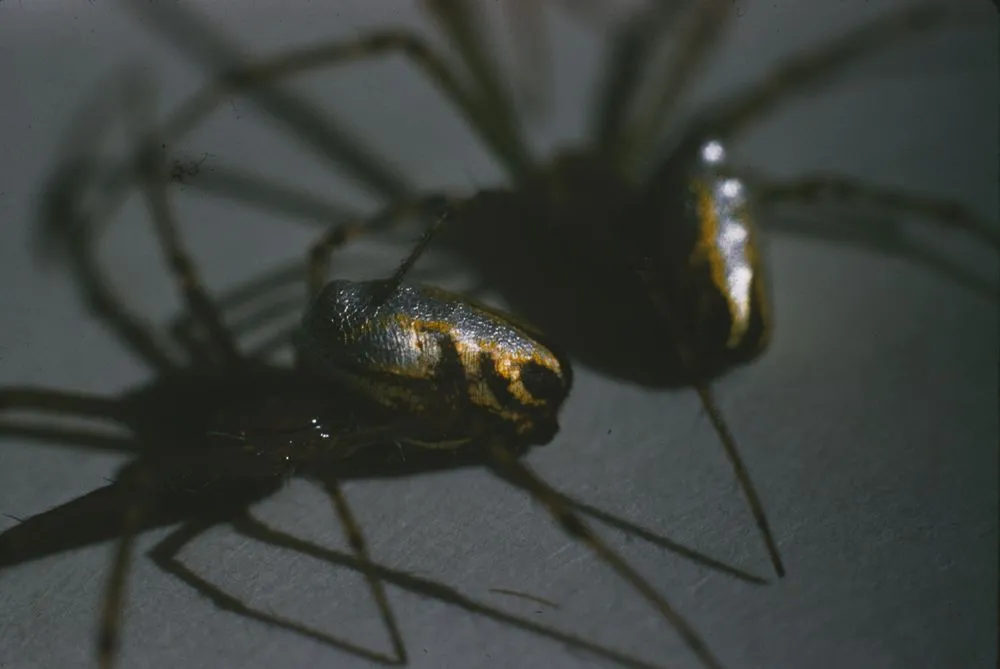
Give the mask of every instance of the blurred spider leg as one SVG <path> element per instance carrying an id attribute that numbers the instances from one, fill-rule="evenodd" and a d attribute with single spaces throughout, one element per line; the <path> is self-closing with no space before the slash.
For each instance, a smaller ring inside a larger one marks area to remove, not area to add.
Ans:
<path id="1" fill-rule="evenodd" d="M 207 598 L 218 608 L 241 617 L 257 621 L 270 626 L 294 633 L 365 659 L 381 664 L 399 665 L 398 659 L 376 652 L 293 621 L 255 609 L 201 577 L 181 562 L 177 556 L 184 547 L 213 526 L 221 524 L 222 520 L 205 520 L 185 523 L 156 544 L 149 553 L 155 564 L 165 572 L 175 577 Z M 246 516 L 244 510 L 237 518 Z"/>
<path id="2" fill-rule="evenodd" d="M 551 106 L 552 74 L 552 61 L 551 46 L 545 27 L 544 5 L 536 0 L 507 0 L 503 3 L 514 45 L 512 49 L 516 61 L 514 78 L 517 100 L 528 113 L 534 115 L 542 113 Z"/>
<path id="3" fill-rule="evenodd" d="M 210 363 L 216 360 L 217 356 L 212 346 L 198 335 L 195 321 L 188 321 L 183 325 L 179 323 L 173 323 L 169 330 L 174 340 L 188 355 L 191 362 Z"/>
<path id="4" fill-rule="evenodd" d="M 925 197 L 840 176 L 823 174 L 790 181 L 768 181 L 755 176 L 750 177 L 755 199 L 765 206 L 783 203 L 811 203 L 826 199 L 835 202 L 853 203 L 903 213 L 910 213 L 927 217 L 944 227 L 965 232 L 990 246 L 1000 255 L 1000 232 L 986 220 L 977 216 L 961 204 L 941 198 Z"/>
<path id="5" fill-rule="evenodd" d="M 117 399 L 81 393 L 26 387 L 2 387 L 0 391 L 0 411 L 12 410 L 31 410 L 88 417 L 103 418 L 117 422 L 122 418 L 121 406 Z"/>
<path id="6" fill-rule="evenodd" d="M 549 512 L 568 534 L 586 545 L 649 602 L 674 628 L 705 667 L 712 669 L 722 669 L 721 664 L 695 629 L 640 575 L 617 553 L 593 532 L 583 520 L 562 501 L 563 496 L 546 483 L 526 465 L 518 460 L 501 445 L 492 442 L 487 449 L 488 463 L 497 475 L 529 493 L 535 499 L 546 507 Z"/>
<path id="7" fill-rule="evenodd" d="M 396 664 L 407 665 L 407 653 L 397 621 L 388 601 L 383 583 L 374 572 L 366 541 L 358 523 L 337 480 L 330 477 L 323 477 L 322 483 L 334 506 L 337 514 L 342 524 L 352 550 L 360 562 L 365 578 L 374 597 L 384 623 L 390 636 Z"/>
<path id="8" fill-rule="evenodd" d="M 307 101 L 276 85 L 254 87 L 252 98 L 254 104 L 280 122 L 308 149 L 316 153 L 337 167 L 346 170 L 351 177 L 369 192 L 383 198 L 399 198 L 410 190 L 406 182 L 365 146 L 360 145 L 355 134 L 341 129 L 330 111 L 320 111 Z M 241 71 L 249 58 L 214 29 L 210 23 L 185 6 L 175 3 L 155 3 L 123 0 L 122 5 L 139 16 L 142 26 L 156 32 L 183 54 L 207 69 L 224 77 L 227 73 Z M 191 104 L 183 106 L 180 113 L 171 117 L 180 133 L 173 132 L 174 125 L 170 122 L 161 128 L 162 141 L 174 142 L 209 112 L 219 106 L 223 100 L 216 95 L 206 99 L 197 94 Z M 208 88 L 218 91 L 227 89 L 216 84 Z M 125 169 L 131 171 L 133 161 Z"/>
<path id="9" fill-rule="evenodd" d="M 158 372 L 166 372 L 176 367 L 175 359 L 153 333 L 143 319 L 131 312 L 112 288 L 95 256 L 94 229 L 111 213 L 105 210 L 98 215 L 83 210 L 87 188 L 91 185 L 88 177 L 91 166 L 89 159 L 81 158 L 61 166 L 50 179 L 42 198 L 44 205 L 42 215 L 41 232 L 46 237 L 60 236 L 56 241 L 65 249 L 71 262 L 76 285 L 91 313 L 105 324 L 132 353 Z M 45 238 L 44 243 L 49 244 L 54 240 Z"/>
<path id="10" fill-rule="evenodd" d="M 136 137 L 141 159 L 138 166 L 145 198 L 162 252 L 177 285 L 192 315 L 205 330 L 219 355 L 228 360 L 239 359 L 235 342 L 223 323 L 220 314 L 205 289 L 187 250 L 182 242 L 168 196 L 169 171 L 163 155 L 161 137 L 154 132 L 149 132 L 153 116 L 151 112 L 152 88 L 137 80 L 125 86 L 124 101 L 130 112 L 133 133 Z"/>
<path id="11" fill-rule="evenodd" d="M 256 360 L 266 360 L 274 356 L 291 342 L 294 335 L 298 328 L 297 324 L 284 329 L 268 337 L 263 341 L 251 348 L 248 353 L 249 357 Z"/>
<path id="12" fill-rule="evenodd" d="M 974 15 L 964 12 L 958 12 L 941 4 L 926 4 L 894 11 L 825 44 L 797 56 L 754 85 L 719 105 L 716 113 L 706 115 L 706 121 L 697 124 L 696 134 L 702 137 L 709 134 L 724 140 L 731 138 L 783 101 L 812 87 L 823 84 L 839 71 L 877 51 L 884 50 L 906 39 L 950 25 L 972 24 Z"/>
<path id="13" fill-rule="evenodd" d="M 570 648 L 577 649 L 632 669 L 654 669 L 654 665 L 574 635 L 505 612 L 472 599 L 448 586 L 404 572 L 373 564 L 369 567 L 378 579 L 414 593 L 454 606 L 473 614 L 482 616 L 520 630 L 553 640 Z M 244 536 L 321 560 L 333 565 L 346 567 L 361 572 L 367 568 L 355 557 L 325 548 L 276 531 L 250 516 L 243 516 L 233 523 L 234 529 Z"/>
<path id="14" fill-rule="evenodd" d="M 485 49 L 490 40 L 481 11 L 466 0 L 425 0 L 424 4 L 462 59 L 478 89 L 477 99 L 483 112 L 481 118 L 484 127 L 495 141 L 490 144 L 507 169 L 513 181 L 521 181 L 535 171 L 535 163 L 516 114 L 516 108 L 505 85 L 501 80 L 498 64 Z"/>
<path id="15" fill-rule="evenodd" d="M 101 451 L 111 453 L 136 454 L 140 445 L 131 438 L 96 432 L 73 429 L 52 428 L 47 426 L 30 425 L 0 421 L 0 437 L 15 437 L 20 440 L 34 441 L 72 449 L 84 449 L 90 451 Z M 5 562 L 0 558 L 0 565 Z"/>
<path id="16" fill-rule="evenodd" d="M 305 270 L 305 265 L 300 261 L 293 261 L 263 273 L 249 280 L 235 289 L 216 298 L 216 304 L 234 337 L 239 340 L 246 330 L 252 326 L 253 319 L 260 319 L 260 311 L 256 303 L 273 293 L 289 291 L 295 289 L 297 296 Z M 189 311 L 184 310 L 170 322 L 169 329 L 186 348 L 198 339 L 193 330 L 196 324 Z M 249 324 L 234 323 L 227 313 L 248 305 L 257 310 L 248 316 Z M 282 304 L 289 304 L 289 313 L 296 308 L 302 308 L 299 300 L 293 305 L 286 301 Z"/>
<path id="17" fill-rule="evenodd" d="M 235 359 L 239 357 L 233 338 L 222 322 L 217 309 L 203 287 L 201 280 L 181 240 L 166 192 L 165 163 L 150 155 L 150 161 L 156 161 L 159 165 L 150 165 L 145 186 L 147 204 L 153 219 L 159 241 L 171 270 L 192 314 L 200 321 L 218 351 L 226 358 Z"/>
<path id="18" fill-rule="evenodd" d="M 601 153 L 614 157 L 614 153 L 622 148 L 621 141 L 625 122 L 634 109 L 635 99 L 640 83 L 646 79 L 649 67 L 653 60 L 653 54 L 663 35 L 684 5 L 681 0 L 658 2 L 643 12 L 639 12 L 628 18 L 615 34 L 610 43 L 612 50 L 605 63 L 592 105 L 593 113 L 590 120 L 591 134 Z"/>
<path id="19" fill-rule="evenodd" d="M 408 200 L 402 200 L 391 204 L 364 221 L 333 226 L 314 243 L 309 252 L 308 281 L 310 297 L 315 297 L 322 290 L 329 272 L 330 259 L 334 251 L 344 245 L 353 237 L 374 230 L 383 230 L 393 226 L 410 216 L 418 216 L 430 210 L 439 212 L 445 208 L 454 211 L 463 204 L 463 200 L 440 194 L 431 194 Z M 423 234 L 420 242 L 387 285 L 397 285 L 402 276 L 423 252 L 431 237 L 444 219 L 438 218 Z"/>
<path id="20" fill-rule="evenodd" d="M 1000 290 L 995 282 L 978 275 L 964 264 L 947 257 L 936 248 L 902 236 L 894 223 L 890 221 L 889 229 L 867 229 L 859 232 L 855 223 L 855 229 L 845 229 L 840 224 L 835 227 L 810 225 L 799 219 L 786 216 L 766 216 L 761 219 L 768 231 L 782 235 L 799 235 L 811 240 L 868 249 L 885 255 L 899 257 L 925 268 L 930 272 L 953 281 L 962 288 L 994 302 L 1000 299 Z M 841 217 L 838 224 L 847 220 Z M 869 220 L 864 223 L 882 222 Z"/>
<path id="21" fill-rule="evenodd" d="M 648 157 L 649 149 L 658 145 L 664 130 L 672 120 L 672 115 L 694 77 L 699 74 L 707 58 L 735 17 L 737 13 L 730 0 L 697 0 L 676 32 L 678 41 L 671 53 L 672 58 L 661 75 L 647 74 L 637 93 L 636 116 L 625 130 L 621 147 L 615 153 L 628 169 L 639 167 Z"/>
<path id="22" fill-rule="evenodd" d="M 189 189 L 196 189 L 203 194 L 235 202 L 253 209 L 273 212 L 284 218 L 293 218 L 307 225 L 327 228 L 331 221 L 346 220 L 357 217 L 357 211 L 342 204 L 298 188 L 277 183 L 245 171 L 226 166 L 214 166 L 210 170 L 204 171 L 185 185 Z"/>
<path id="23" fill-rule="evenodd" d="M 97 649 L 99 669 L 111 669 L 116 664 L 120 642 L 121 616 L 124 604 L 127 575 L 131 564 L 134 539 L 140 528 L 144 511 L 142 499 L 153 487 L 149 465 L 143 461 L 126 466 L 121 472 L 118 478 L 118 484 L 122 486 L 128 500 L 122 519 L 122 532 L 116 547 L 109 578 L 105 591 L 98 631 Z"/>
<path id="24" fill-rule="evenodd" d="M 185 134 L 222 103 L 227 95 L 249 91 L 272 82 L 322 68 L 328 68 L 392 54 L 403 56 L 420 70 L 459 111 L 482 140 L 502 159 L 511 175 L 516 176 L 527 168 L 526 149 L 517 147 L 518 136 L 510 137 L 514 132 L 490 120 L 496 110 L 470 95 L 445 63 L 420 36 L 400 29 L 378 31 L 352 40 L 302 48 L 222 72 L 214 82 L 194 96 L 173 115 L 163 128 L 164 137 L 173 140 Z"/>

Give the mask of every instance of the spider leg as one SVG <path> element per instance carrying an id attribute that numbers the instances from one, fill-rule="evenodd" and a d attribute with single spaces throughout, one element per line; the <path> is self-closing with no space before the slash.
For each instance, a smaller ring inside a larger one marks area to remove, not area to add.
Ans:
<path id="1" fill-rule="evenodd" d="M 552 640 L 571 648 L 577 649 L 632 669 L 653 669 L 654 665 L 612 649 L 607 648 L 591 641 L 502 611 L 470 598 L 448 586 L 423 578 L 376 564 L 365 565 L 354 556 L 324 548 L 297 538 L 278 532 L 249 516 L 243 516 L 233 523 L 234 529 L 242 535 L 324 561 L 333 565 L 347 567 L 363 573 L 368 570 L 381 581 L 423 596 L 453 605 L 466 611 Z"/>
<path id="2" fill-rule="evenodd" d="M 358 523 L 337 480 L 331 477 L 322 477 L 322 483 L 334 506 L 348 539 L 351 548 L 361 563 L 363 572 L 380 612 L 383 621 L 390 636 L 397 664 L 407 664 L 407 652 L 396 620 L 388 601 L 383 582 L 377 577 L 372 568 L 372 562 L 364 536 Z"/>
<path id="3" fill-rule="evenodd" d="M 140 528 L 144 511 L 142 499 L 148 491 L 152 489 L 152 473 L 148 465 L 142 461 L 126 466 L 119 476 L 118 483 L 126 493 L 128 501 L 125 507 L 122 518 L 122 532 L 115 549 L 110 573 L 105 592 L 98 631 L 97 646 L 98 664 L 101 669 L 111 669 L 116 664 L 120 642 L 121 616 L 124 603 L 127 577 L 132 558 L 134 539 Z"/>
<path id="4" fill-rule="evenodd" d="M 525 142 L 521 138 L 509 112 L 494 105 L 491 99 L 480 100 L 468 93 L 448 66 L 419 35 L 400 29 L 378 31 L 352 40 L 322 43 L 246 64 L 247 58 L 229 57 L 219 68 L 216 80 L 189 100 L 163 125 L 162 134 L 170 142 L 185 134 L 233 93 L 252 92 L 260 105 L 283 122 L 310 147 L 325 147 L 331 140 L 320 143 L 314 135 L 320 131 L 311 126 L 324 125 L 323 134 L 340 135 L 330 120 L 305 120 L 281 106 L 268 103 L 268 95 L 273 95 L 273 82 L 304 72 L 391 54 L 401 55 L 421 71 L 464 116 L 473 130 L 502 161 L 512 176 L 525 174 L 530 166 Z M 144 7 L 140 10 L 164 15 L 167 19 L 155 25 L 168 37 L 183 44 L 190 50 L 208 49 L 209 43 L 221 44 L 221 38 L 209 34 L 206 26 L 193 15 L 174 7 L 169 9 Z M 334 161 L 347 167 L 362 183 L 372 185 L 380 196 L 398 198 L 408 189 L 374 172 L 374 167 L 365 166 L 371 159 L 346 154 L 343 139 L 337 139 L 337 145 L 326 152 Z M 196 34 L 203 45 L 194 44 L 191 34 Z"/>
<path id="5" fill-rule="evenodd" d="M 664 130 L 672 120 L 672 113 L 695 77 L 699 74 L 707 59 L 737 13 L 728 0 L 695 0 L 676 33 L 678 42 L 673 49 L 671 61 L 662 74 L 646 73 L 635 96 L 635 117 L 624 131 L 620 146 L 612 148 L 613 154 L 630 171 L 646 160 L 641 154 L 656 146 Z"/>
<path id="6" fill-rule="evenodd" d="M 550 39 L 545 29 L 545 3 L 532 0 L 504 0 L 502 4 L 506 15 L 506 31 L 510 32 L 513 44 L 511 51 L 515 61 L 513 79 L 514 97 L 520 108 L 530 115 L 536 116 L 548 110 L 551 106 L 553 85 L 552 78 L 552 52 Z M 556 0 L 553 4 L 559 5 L 561 10 L 579 23 L 591 28 L 603 29 L 610 18 L 611 10 L 600 0 Z"/>
<path id="7" fill-rule="evenodd" d="M 249 280 L 235 289 L 218 297 L 216 303 L 230 331 L 237 340 L 242 339 L 247 332 L 260 324 L 265 324 L 271 318 L 275 319 L 291 314 L 302 307 L 300 299 L 282 299 L 278 293 L 284 294 L 294 288 L 297 296 L 306 267 L 300 262 L 292 262 L 265 272 Z M 195 322 L 189 311 L 184 310 L 170 322 L 169 328 L 176 338 L 185 348 L 197 350 L 202 345 L 195 332 Z M 286 307 L 286 311 L 279 313 L 269 307 L 261 308 L 258 303 L 263 302 L 264 298 Z M 249 305 L 255 309 L 250 314 L 238 320 L 228 314 Z"/>
<path id="8" fill-rule="evenodd" d="M 736 476 L 739 484 L 744 493 L 758 528 L 764 540 L 768 554 L 776 573 L 780 577 L 784 577 L 785 569 L 780 553 L 761 500 L 747 468 L 737 448 L 735 438 L 728 426 L 709 386 L 704 383 L 695 383 L 694 387 L 714 429 L 718 435 Z"/>
<path id="9" fill-rule="evenodd" d="M 714 113 L 706 114 L 704 120 L 696 124 L 694 134 L 703 137 L 709 134 L 724 140 L 734 137 L 749 125 L 787 99 L 824 83 L 845 67 L 870 55 L 909 38 L 949 25 L 969 21 L 969 15 L 952 9 L 942 4 L 923 4 L 888 13 L 855 30 L 799 55 L 771 73 L 762 80 L 720 104 Z"/>
<path id="10" fill-rule="evenodd" d="M 626 120 L 634 109 L 636 95 L 641 84 L 646 78 L 653 54 L 662 36 L 685 3 L 679 0 L 675 2 L 659 2 L 645 11 L 639 12 L 625 20 L 611 41 L 611 52 L 606 60 L 600 84 L 595 88 L 595 96 L 591 107 L 594 111 L 590 120 L 592 140 L 603 155 L 611 155 L 620 148 L 621 136 Z"/>
<path id="11" fill-rule="evenodd" d="M 341 204 L 294 187 L 283 185 L 231 167 L 217 166 L 186 182 L 185 187 L 210 196 L 222 198 L 267 211 L 272 211 L 284 217 L 292 217 L 306 224 L 325 228 L 333 221 L 357 218 L 357 212 Z"/>
<path id="12" fill-rule="evenodd" d="M 92 164 L 90 159 L 78 156 L 58 168 L 47 184 L 42 198 L 41 229 L 45 244 L 50 245 L 55 237 L 67 254 L 77 285 L 89 310 L 110 328 L 128 349 L 156 371 L 163 373 L 176 368 L 175 359 L 142 318 L 130 311 L 111 285 L 95 256 L 94 228 L 100 225 L 105 216 L 106 211 L 92 212 L 83 210 L 85 194 L 91 185 Z"/>
<path id="13" fill-rule="evenodd" d="M 498 64 L 485 47 L 489 42 L 484 18 L 479 10 L 466 0 L 425 0 L 424 5 L 461 57 L 477 89 L 476 101 L 481 105 L 480 126 L 482 135 L 492 138 L 490 145 L 507 168 L 509 175 L 516 181 L 522 180 L 534 170 L 534 161 L 523 134 L 513 101 L 506 86 L 501 80 Z"/>
<path id="14" fill-rule="evenodd" d="M 145 189 L 147 204 L 153 219 L 159 242 L 170 268 L 192 314 L 209 335 L 216 349 L 229 359 L 239 358 L 233 338 L 221 320 L 217 309 L 205 290 L 199 275 L 180 237 L 167 195 L 163 171 L 151 166 Z M 161 168 L 166 164 L 158 161 Z"/>
<path id="15" fill-rule="evenodd" d="M 762 503 L 737 447 L 735 439 L 727 424 L 708 384 L 698 379 L 698 366 L 688 343 L 681 338 L 682 333 L 668 331 L 664 333 L 672 340 L 683 371 L 692 379 L 692 385 L 699 397 L 700 402 L 708 416 L 730 462 L 763 539 L 775 572 L 780 577 L 785 576 L 785 568 Z M 677 320 L 670 318 L 670 306 L 653 284 L 647 292 L 655 308 L 664 318 L 663 323 L 671 323 Z M 642 270 L 639 277 L 647 282 L 655 283 L 658 279 Z"/>
<path id="16" fill-rule="evenodd" d="M 48 412 L 106 419 L 117 422 L 122 420 L 121 404 L 117 399 L 81 393 L 26 387 L 0 387 L 0 410 L 38 410 Z"/>
<path id="17" fill-rule="evenodd" d="M 453 215 L 468 201 L 441 194 L 430 194 L 411 199 L 406 199 L 394 202 L 364 221 L 333 226 L 312 245 L 309 252 L 308 281 L 310 296 L 315 297 L 322 290 L 329 272 L 330 259 L 334 251 L 359 234 L 389 228 L 411 216 L 421 216 L 429 211 Z M 443 215 L 427 228 L 420 241 L 387 284 L 394 288 L 423 252 L 434 234 L 443 222 Z"/>
<path id="18" fill-rule="evenodd" d="M 543 112 L 551 106 L 552 75 L 552 61 L 551 46 L 544 25 L 544 5 L 534 0 L 506 0 L 503 5 L 514 44 L 512 50 L 517 62 L 514 68 L 514 85 L 517 103 L 529 114 L 537 114 Z"/>
<path id="19" fill-rule="evenodd" d="M 594 533 L 588 525 L 567 505 L 562 502 L 563 495 L 557 492 L 526 465 L 518 460 L 501 445 L 494 443 L 487 448 L 487 464 L 501 478 L 524 490 L 543 505 L 568 534 L 586 545 L 624 580 L 646 599 L 681 636 L 686 644 L 706 668 L 721 669 L 722 665 L 709 648 L 698 632 L 657 591 L 616 552 Z"/>
<path id="20" fill-rule="evenodd" d="M 362 186 L 381 197 L 399 197 L 409 190 L 404 181 L 378 159 L 365 147 L 359 146 L 354 133 L 341 129 L 330 112 L 321 112 L 296 96 L 270 82 L 233 79 L 232 75 L 245 71 L 244 64 L 250 59 L 195 13 L 175 3 L 150 3 L 132 0 L 122 3 L 140 17 L 142 26 L 153 29 L 183 53 L 219 75 L 220 79 L 192 98 L 161 129 L 161 135 L 167 142 L 175 142 L 202 118 L 221 104 L 220 94 L 245 91 L 252 83 L 255 103 L 283 124 L 309 148 L 339 167 L 346 169 Z"/>
<path id="21" fill-rule="evenodd" d="M 126 104 L 130 108 L 133 133 L 137 137 L 142 158 L 139 164 L 144 195 L 164 257 L 192 315 L 205 330 L 219 355 L 231 361 L 239 358 L 234 339 L 223 323 L 218 310 L 204 288 L 201 280 L 188 251 L 182 242 L 168 196 L 169 170 L 161 149 L 161 139 L 155 132 L 147 133 L 152 115 L 149 106 L 152 95 L 149 89 L 135 82 L 126 88 Z"/>
<path id="22" fill-rule="evenodd" d="M 54 444 L 63 447 L 84 449 L 90 451 L 101 451 L 128 454 L 135 454 L 139 448 L 139 444 L 130 438 L 102 433 L 71 429 L 54 428 L 43 426 L 4 422 L 0 422 L 0 437 L 15 437 L 21 440 L 28 440 Z"/>
<path id="23" fill-rule="evenodd" d="M 855 204 L 900 213 L 924 216 L 946 228 L 965 232 L 988 245 L 1000 255 L 1000 234 L 994 226 L 959 203 L 940 198 L 927 197 L 832 174 L 819 174 L 789 181 L 770 181 L 754 176 L 750 177 L 755 199 L 765 206 L 779 205 L 785 203 L 813 203 L 825 200 L 836 203 Z"/>

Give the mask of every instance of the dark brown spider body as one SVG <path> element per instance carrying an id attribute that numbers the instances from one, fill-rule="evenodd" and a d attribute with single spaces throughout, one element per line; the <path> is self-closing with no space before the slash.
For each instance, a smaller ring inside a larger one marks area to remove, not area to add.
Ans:
<path id="1" fill-rule="evenodd" d="M 766 285 L 745 183 L 724 173 L 724 149 L 719 142 L 708 141 L 668 163 L 648 187 L 631 185 L 596 152 L 563 152 L 519 191 L 484 191 L 459 204 L 461 221 L 444 233 L 454 251 L 473 261 L 490 285 L 500 286 L 514 308 L 591 365 L 617 376 L 659 387 L 688 384 L 692 378 L 710 378 L 754 359 L 765 350 L 771 330 Z M 672 338 L 681 337 L 690 352 L 688 366 L 680 359 Z M 510 240 L 519 240 L 515 259 Z"/>

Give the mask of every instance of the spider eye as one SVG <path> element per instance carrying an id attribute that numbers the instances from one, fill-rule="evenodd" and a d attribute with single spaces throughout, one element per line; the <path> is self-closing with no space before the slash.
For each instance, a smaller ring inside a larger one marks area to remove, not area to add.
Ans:
<path id="1" fill-rule="evenodd" d="M 565 384 L 561 375 L 549 368 L 532 361 L 523 364 L 520 369 L 520 379 L 524 387 L 531 396 L 537 400 L 561 399 L 565 394 Z"/>

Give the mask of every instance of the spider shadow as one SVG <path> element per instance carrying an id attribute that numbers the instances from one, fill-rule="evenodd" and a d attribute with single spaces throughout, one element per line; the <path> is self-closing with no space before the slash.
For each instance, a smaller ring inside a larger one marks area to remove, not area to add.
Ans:
<path id="1" fill-rule="evenodd" d="M 520 617 L 468 596 L 444 584 L 363 560 L 352 554 L 322 547 L 270 528 L 249 515 L 249 507 L 277 492 L 284 483 L 271 479 L 239 478 L 206 482 L 195 479 L 180 487 L 161 488 L 145 499 L 140 532 L 180 525 L 148 552 L 159 569 L 181 580 L 224 610 L 305 637 L 341 651 L 385 665 L 405 664 L 407 659 L 393 657 L 275 615 L 257 611 L 190 570 L 176 558 L 182 548 L 210 528 L 226 524 L 244 537 L 319 559 L 327 564 L 374 576 L 385 583 L 535 635 L 625 667 L 653 667 L 646 661 L 553 627 Z M 0 570 L 118 538 L 122 531 L 121 517 L 134 492 L 117 481 L 18 523 L 0 534 Z M 367 449 L 337 471 L 338 480 L 388 479 L 482 466 L 480 458 L 392 444 Z M 144 444 L 129 439 L 63 429 L 5 423 L 0 423 L 0 437 L 72 445 L 82 449 L 143 455 Z M 754 585 L 765 581 L 593 507 L 565 498 L 578 511 L 711 569 Z"/>

